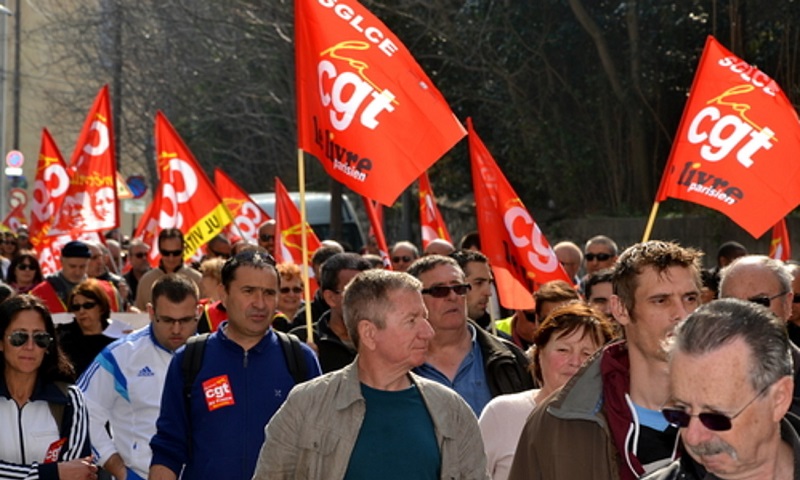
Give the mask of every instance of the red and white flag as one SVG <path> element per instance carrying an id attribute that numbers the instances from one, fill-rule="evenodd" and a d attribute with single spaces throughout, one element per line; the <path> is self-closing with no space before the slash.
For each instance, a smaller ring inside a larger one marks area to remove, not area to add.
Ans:
<path id="1" fill-rule="evenodd" d="M 80 134 L 69 165 L 69 185 L 60 208 L 56 212 L 49 235 L 67 234 L 76 235 L 88 232 L 96 232 L 117 228 L 119 220 L 116 179 L 117 175 L 110 99 L 108 85 L 101 88 L 89 112 Z"/>
<path id="2" fill-rule="evenodd" d="M 554 280 L 563 280 L 571 284 L 571 280 L 561 265 L 548 242 L 480 139 L 472 128 L 472 121 L 468 120 L 470 157 L 478 227 L 483 253 L 488 257 L 494 275 L 501 305 L 510 309 L 530 310 L 534 308 L 532 293 L 538 285 Z"/>
<path id="3" fill-rule="evenodd" d="M 181 230 L 184 236 L 184 260 L 188 260 L 201 247 L 221 232 L 233 219 L 208 178 L 192 154 L 163 113 L 159 111 L 156 115 L 155 132 L 158 171 L 160 176 L 159 198 L 154 199 L 154 214 L 158 219 L 158 229 L 177 228 Z M 157 250 L 156 244 L 153 250 Z"/>
<path id="4" fill-rule="evenodd" d="M 444 98 L 399 39 L 376 17 L 355 0 L 342 4 L 331 1 L 295 0 L 295 55 L 299 148 L 318 157 L 328 174 L 358 193 L 388 206 L 417 178 L 464 136 L 465 132 Z"/>
<path id="5" fill-rule="evenodd" d="M 366 197 L 362 196 L 362 200 L 364 204 L 370 224 L 370 235 L 374 236 L 385 269 L 392 269 L 388 251 L 388 247 L 383 229 L 382 206 L 376 202 Z"/>
<path id="6" fill-rule="evenodd" d="M 420 221 L 423 250 L 427 247 L 430 242 L 436 239 L 442 239 L 452 243 L 452 241 L 443 218 L 438 208 L 433 192 L 427 172 L 425 172 L 419 178 Z"/>
<path id="7" fill-rule="evenodd" d="M 303 265 L 302 246 L 301 214 L 292 200 L 283 184 L 278 177 L 275 177 L 275 207 L 276 235 L 275 258 L 278 263 L 285 262 L 293 263 L 297 265 Z M 320 247 L 321 243 L 309 224 L 307 222 L 306 226 L 307 258 L 307 264 L 310 265 L 310 259 L 314 252 Z"/>
<path id="8" fill-rule="evenodd" d="M 232 232 L 237 234 L 250 243 L 257 244 L 258 230 L 260 225 L 270 219 L 269 215 L 258 206 L 242 188 L 220 169 L 216 168 L 214 172 L 214 184 L 224 204 L 233 217 L 233 224 L 230 228 Z"/>
<path id="9" fill-rule="evenodd" d="M 785 217 L 778 222 L 778 223 L 773 226 L 771 243 L 770 244 L 769 257 L 774 259 L 783 261 L 785 262 L 791 259 L 791 246 L 789 232 L 786 224 Z"/>
<path id="10" fill-rule="evenodd" d="M 795 109 L 782 90 L 769 76 L 734 55 L 709 36 L 707 40 L 656 199 L 659 203 L 668 197 L 694 202 L 719 211 L 727 216 L 755 237 L 759 237 L 800 203 L 800 130 L 800 125 Z"/>
<path id="11" fill-rule="evenodd" d="M 160 253 L 157 246 L 157 237 L 159 233 L 159 227 L 160 201 L 162 196 L 160 184 L 154 194 L 153 199 L 147 207 L 144 214 L 141 217 L 135 230 L 134 237 L 150 247 L 148 254 L 148 261 L 152 267 L 156 267 L 159 263 L 160 259 Z"/>
<path id="12" fill-rule="evenodd" d="M 5 230 L 15 232 L 22 226 L 27 224 L 27 220 L 24 211 L 24 204 L 20 203 L 10 211 L 2 222 L 2 226 L 5 227 Z"/>

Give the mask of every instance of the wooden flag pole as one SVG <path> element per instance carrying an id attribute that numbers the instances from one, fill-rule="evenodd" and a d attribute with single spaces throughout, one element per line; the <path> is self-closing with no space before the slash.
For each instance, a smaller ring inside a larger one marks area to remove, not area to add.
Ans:
<path id="1" fill-rule="evenodd" d="M 652 229 L 657 213 L 660 203 L 656 201 L 653 205 L 650 216 L 643 235 L 642 242 L 648 241 L 651 233 Z"/>
<path id="2" fill-rule="evenodd" d="M 307 228 L 305 194 L 305 173 L 303 152 L 302 149 L 298 149 L 298 179 L 300 198 L 301 230 L 302 262 L 302 275 L 304 286 L 305 313 L 307 337 L 306 343 L 314 343 L 313 334 L 311 304 L 309 278 L 308 251 L 308 244 L 306 234 Z"/>

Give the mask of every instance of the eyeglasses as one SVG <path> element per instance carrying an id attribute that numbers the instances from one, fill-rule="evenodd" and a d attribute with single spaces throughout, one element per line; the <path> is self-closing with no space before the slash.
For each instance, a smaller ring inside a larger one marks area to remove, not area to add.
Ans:
<path id="1" fill-rule="evenodd" d="M 402 261 L 403 263 L 407 263 L 412 261 L 413 259 L 412 257 L 408 256 L 395 256 L 391 259 L 393 263 L 399 263 Z"/>
<path id="2" fill-rule="evenodd" d="M 721 413 L 711 412 L 705 412 L 694 415 L 677 408 L 662 408 L 662 413 L 667 422 L 678 428 L 684 428 L 688 427 L 691 417 L 697 417 L 706 428 L 713 431 L 726 431 L 732 429 L 732 420 L 740 415 L 763 394 L 773 384 L 769 384 L 760 391 L 736 413 L 730 416 Z"/>
<path id="3" fill-rule="evenodd" d="M 8 336 L 9 342 L 12 346 L 17 347 L 25 345 L 31 337 L 30 332 L 19 330 L 13 332 Z M 35 332 L 32 336 L 35 345 L 43 349 L 45 349 L 49 347 L 53 340 L 52 336 L 46 332 Z"/>
<path id="4" fill-rule="evenodd" d="M 177 257 L 183 255 L 183 250 L 160 250 L 161 255 L 164 256 L 173 256 Z"/>
<path id="5" fill-rule="evenodd" d="M 35 265 L 29 264 L 20 263 L 15 267 L 20 270 L 28 270 L 35 271 L 36 269 Z"/>
<path id="6" fill-rule="evenodd" d="M 471 290 L 471 284 L 466 284 L 450 285 L 440 285 L 431 287 L 421 290 L 422 294 L 430 295 L 435 298 L 444 298 L 449 296 L 451 290 L 457 295 L 462 296 Z"/>
<path id="7" fill-rule="evenodd" d="M 197 318 L 193 316 L 179 318 L 175 318 L 165 317 L 156 316 L 155 318 L 156 322 L 162 323 L 166 323 L 174 325 L 178 324 L 183 325 L 187 325 L 192 322 L 197 321 Z"/>
<path id="8" fill-rule="evenodd" d="M 599 261 L 606 261 L 612 258 L 612 254 L 602 253 L 597 253 L 599 254 L 591 253 L 586 253 L 585 252 L 584 257 L 586 261 L 593 261 L 596 259 Z"/>
<path id="9" fill-rule="evenodd" d="M 282 294 L 286 294 L 290 293 L 299 294 L 303 293 L 303 289 L 299 287 L 281 287 L 280 289 L 280 293 Z"/>
<path id="10" fill-rule="evenodd" d="M 274 239 L 274 235 L 266 234 L 262 235 L 259 235 L 259 238 L 261 242 L 265 242 L 273 241 Z"/>
<path id="11" fill-rule="evenodd" d="M 69 307 L 69 311 L 76 312 L 82 309 L 87 310 L 89 310 L 94 308 L 99 304 L 96 302 L 89 301 L 84 303 L 71 304 Z"/>
<path id="12" fill-rule="evenodd" d="M 749 298 L 748 297 L 748 301 L 761 305 L 768 308 L 770 307 L 772 300 L 779 297 L 787 294 L 787 291 L 783 291 L 773 296 L 761 295 Z"/>

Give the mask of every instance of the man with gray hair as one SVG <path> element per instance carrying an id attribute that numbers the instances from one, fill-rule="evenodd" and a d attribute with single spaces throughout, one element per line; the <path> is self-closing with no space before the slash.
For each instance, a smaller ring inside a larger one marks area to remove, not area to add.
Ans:
<path id="1" fill-rule="evenodd" d="M 265 427 L 265 438 L 253 478 L 275 480 L 301 478 L 318 479 L 373 478 L 380 472 L 391 472 L 391 478 L 449 478 L 486 479 L 485 457 L 476 419 L 467 405 L 454 391 L 416 375 L 410 370 L 423 363 L 429 342 L 434 334 L 421 293 L 422 284 L 409 274 L 373 269 L 361 273 L 348 284 L 343 297 L 344 321 L 358 352 L 357 360 L 344 368 L 295 387 L 284 404 Z"/>
<path id="2" fill-rule="evenodd" d="M 662 410 L 665 419 L 680 430 L 680 437 L 685 454 L 668 466 L 647 478 L 651 480 L 720 478 L 725 479 L 753 478 L 766 479 L 800 479 L 800 419 L 787 414 L 792 400 L 793 383 L 790 345 L 783 321 L 764 308 L 753 303 L 735 299 L 722 299 L 701 307 L 676 328 L 668 346 L 670 398 Z"/>
<path id="3" fill-rule="evenodd" d="M 750 301 L 761 305 L 767 308 L 784 321 L 788 320 L 791 316 L 793 295 L 791 274 L 783 262 L 763 255 L 746 255 L 736 259 L 729 265 L 721 270 L 720 277 L 719 294 L 721 298 L 731 297 Z"/>

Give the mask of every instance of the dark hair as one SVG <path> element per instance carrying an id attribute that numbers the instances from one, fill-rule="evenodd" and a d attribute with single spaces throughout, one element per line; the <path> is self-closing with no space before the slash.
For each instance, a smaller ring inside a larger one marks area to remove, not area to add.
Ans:
<path id="1" fill-rule="evenodd" d="M 417 278 L 422 274 L 442 265 L 448 265 L 456 267 L 463 273 L 463 271 L 456 260 L 448 256 L 436 255 L 428 255 L 415 260 L 408 268 L 407 273 Z"/>
<path id="2" fill-rule="evenodd" d="M 752 387 L 755 391 L 760 391 L 784 376 L 793 376 L 791 347 L 784 321 L 780 319 L 765 307 L 745 300 L 726 298 L 705 304 L 696 310 L 677 326 L 668 344 L 668 351 L 671 357 L 676 352 L 681 352 L 691 355 L 702 355 L 716 350 L 740 338 L 748 345 L 752 365 L 747 373 Z"/>
<path id="3" fill-rule="evenodd" d="M 530 367 L 534 376 L 541 385 L 543 381 L 540 358 L 540 352 L 552 339 L 569 335 L 579 330 L 583 331 L 582 339 L 588 336 L 600 347 L 614 338 L 612 325 L 601 312 L 579 301 L 575 301 L 558 307 L 551 312 L 534 334 L 534 348 Z"/>
<path id="4" fill-rule="evenodd" d="M 739 243 L 734 241 L 729 241 L 722 244 L 719 248 L 717 254 L 717 258 L 718 266 L 721 265 L 720 259 L 724 258 L 730 261 L 734 259 L 748 254 L 746 247 Z"/>
<path id="5" fill-rule="evenodd" d="M 0 282 L 0 304 L 13 296 L 17 293 L 13 287 L 4 282 Z"/>
<path id="6" fill-rule="evenodd" d="M 334 255 L 324 262 L 320 270 L 320 287 L 323 291 L 328 290 L 335 291 L 338 287 L 338 276 L 340 271 L 345 270 L 350 270 L 363 271 L 371 269 L 371 264 L 360 255 L 355 253 L 339 253 Z"/>
<path id="7" fill-rule="evenodd" d="M 159 232 L 158 239 L 159 250 L 160 249 L 160 245 L 163 240 L 171 239 L 176 238 L 180 240 L 183 249 L 184 243 L 184 238 L 183 234 L 180 229 L 174 228 L 166 228 L 168 229 L 163 229 Z"/>
<path id="8" fill-rule="evenodd" d="M 473 262 L 484 263 L 488 263 L 488 258 L 482 253 L 478 251 L 472 250 L 459 250 L 449 254 L 449 257 L 453 258 L 458 264 L 466 274 L 466 265 Z"/>
<path id="9" fill-rule="evenodd" d="M 664 273 L 670 267 L 683 267 L 691 270 L 698 290 L 701 286 L 700 273 L 701 268 L 700 259 L 702 252 L 691 248 L 684 248 L 676 243 L 654 240 L 636 244 L 623 251 L 613 268 L 613 290 L 630 313 L 634 309 L 635 303 L 635 292 L 638 286 L 640 276 L 646 267 L 653 267 L 659 275 Z"/>
<path id="10" fill-rule="evenodd" d="M 236 271 L 241 267 L 249 267 L 259 269 L 266 269 L 272 272 L 277 278 L 278 286 L 280 286 L 280 275 L 278 275 L 274 258 L 262 248 L 249 249 L 227 259 L 223 265 L 221 274 L 222 284 L 227 292 L 230 285 L 235 279 Z"/>
<path id="11" fill-rule="evenodd" d="M 16 274 L 16 267 L 25 260 L 29 260 L 34 267 L 34 271 L 35 273 L 33 281 L 34 285 L 43 281 L 43 276 L 37 254 L 31 250 L 22 250 L 12 259 L 8 269 L 8 274 L 6 280 L 9 283 L 17 283 Z"/>
<path id="12" fill-rule="evenodd" d="M 575 288 L 567 282 L 562 280 L 554 280 L 544 284 L 534 293 L 535 305 L 535 310 L 537 317 L 541 322 L 541 315 L 544 302 L 558 303 L 562 303 L 581 299 Z"/>
<path id="13" fill-rule="evenodd" d="M 598 284 L 603 283 L 611 283 L 612 281 L 613 273 L 611 268 L 607 268 L 595 272 L 588 275 L 586 280 L 584 284 L 584 295 L 587 300 L 591 297 L 591 292 L 593 287 Z"/>
<path id="14" fill-rule="evenodd" d="M 481 249 L 481 243 L 479 233 L 475 230 L 464 235 L 460 240 L 459 245 L 460 249 L 465 250 L 469 250 L 473 248 L 473 247 L 480 251 Z"/>
<path id="15" fill-rule="evenodd" d="M 45 383 L 56 381 L 74 382 L 75 378 L 75 371 L 68 358 L 61 349 L 51 314 L 44 304 L 36 296 L 24 294 L 11 297 L 0 304 L 0 332 L 4 339 L 8 334 L 8 329 L 11 323 L 21 311 L 31 310 L 39 313 L 44 323 L 46 332 L 54 339 L 45 353 L 42 363 L 38 370 L 38 378 Z M 4 357 L 0 354 L 0 374 L 4 374 Z"/>
<path id="16" fill-rule="evenodd" d="M 151 301 L 154 309 L 155 308 L 157 299 L 162 296 L 165 296 L 169 302 L 176 303 L 183 302 L 186 298 L 191 297 L 197 302 L 199 298 L 199 290 L 195 283 L 180 275 L 174 274 L 168 274 L 158 279 L 154 284 L 152 288 L 152 294 Z"/>
<path id="17" fill-rule="evenodd" d="M 67 300 L 67 306 L 71 305 L 73 300 L 76 295 L 80 295 L 95 301 L 99 304 L 101 311 L 101 320 L 102 328 L 105 329 L 109 324 L 108 320 L 110 315 L 110 300 L 105 290 L 99 280 L 90 278 L 77 285 L 70 293 Z"/>
<path id="18" fill-rule="evenodd" d="M 340 246 L 330 245 L 322 245 L 312 254 L 311 261 L 312 265 L 320 266 L 326 261 L 333 256 L 340 253 L 344 253 L 344 249 Z"/>

